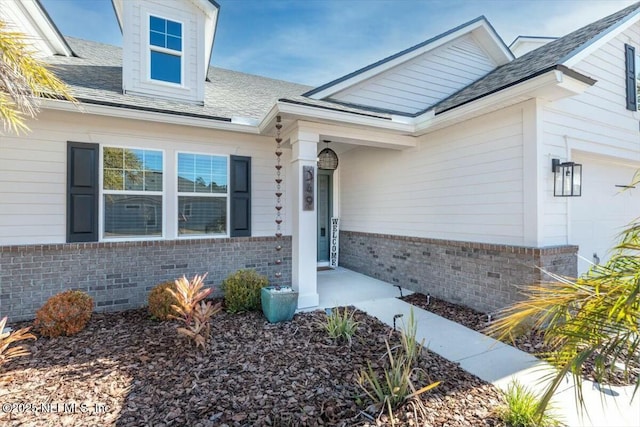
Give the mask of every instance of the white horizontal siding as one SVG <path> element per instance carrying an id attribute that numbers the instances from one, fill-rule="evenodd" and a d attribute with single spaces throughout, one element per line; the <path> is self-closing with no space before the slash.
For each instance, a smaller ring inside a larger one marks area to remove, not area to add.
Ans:
<path id="1" fill-rule="evenodd" d="M 548 171 L 547 179 L 543 181 L 544 191 L 543 243 L 547 245 L 570 244 L 571 219 L 574 208 L 582 201 L 553 197 L 553 183 L 550 164 L 553 157 L 563 160 L 573 160 L 577 153 L 591 153 L 599 156 L 623 159 L 630 161 L 640 161 L 640 132 L 639 127 L 640 113 L 626 110 L 625 66 L 624 43 L 630 43 L 640 50 L 640 24 L 637 23 L 577 64 L 574 69 L 598 81 L 581 95 L 564 99 L 545 105 L 542 116 L 543 135 L 541 141 L 543 147 L 539 161 L 543 162 Z M 584 179 L 588 181 L 590 165 L 587 161 L 583 166 Z M 591 190 L 586 185 L 582 192 Z"/>
<path id="2" fill-rule="evenodd" d="M 66 239 L 66 170 L 67 141 L 73 141 L 164 150 L 165 166 L 165 216 L 167 224 L 167 238 L 174 238 L 177 219 L 175 184 L 175 162 L 177 152 L 182 151 L 210 154 L 251 156 L 252 162 L 252 236 L 272 236 L 275 231 L 275 154 L 275 141 L 271 138 L 170 125 L 158 124 L 151 126 L 144 122 L 93 116 L 87 114 L 54 112 L 45 109 L 39 116 L 38 120 L 28 123 L 33 131 L 26 137 L 4 136 L 0 137 L 0 245 L 63 243 Z M 284 197 L 283 233 L 291 234 L 290 209 Z M 284 150 L 283 161 L 283 177 L 286 183 L 290 162 L 290 150 Z"/>
<path id="3" fill-rule="evenodd" d="M 454 128 L 441 130 L 423 137 L 418 148 L 399 152 L 384 149 L 358 148 L 342 154 L 340 158 L 341 226 L 344 230 L 492 243 L 523 244 L 522 111 L 521 107 L 513 107 L 471 120 Z"/>
<path id="4" fill-rule="evenodd" d="M 456 92 L 494 69 L 496 65 L 493 61 L 470 35 L 466 35 L 384 72 L 377 76 L 335 94 L 332 98 L 344 102 L 410 113 L 414 113 L 425 109 Z"/>

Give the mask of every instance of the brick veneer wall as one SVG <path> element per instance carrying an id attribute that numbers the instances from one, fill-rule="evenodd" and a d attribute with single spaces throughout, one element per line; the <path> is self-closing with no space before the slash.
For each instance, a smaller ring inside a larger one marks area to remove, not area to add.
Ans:
<path id="1" fill-rule="evenodd" d="M 492 312 L 522 298 L 517 286 L 548 279 L 537 266 L 552 272 L 573 277 L 577 275 L 577 246 L 563 246 L 543 248 L 535 248 L 388 235 L 347 231 L 340 231 L 340 265 L 358 272 L 419 292 L 452 302 L 462 304 L 483 312 Z"/>
<path id="2" fill-rule="evenodd" d="M 218 291 L 222 280 L 229 274 L 239 269 L 251 268 L 273 279 L 275 254 L 275 237 L 247 237 L 241 238 L 102 243 L 83 243 L 17 246 L 0 246 L 0 318 L 6 315 L 13 321 L 33 318 L 37 309 L 51 296 L 66 289 L 78 289 L 86 291 L 93 297 L 97 311 L 114 311 L 146 305 L 148 291 L 156 284 L 185 275 L 189 277 L 208 272 L 206 282 Z M 282 241 L 283 283 L 291 283 L 291 237 L 284 237 Z"/>

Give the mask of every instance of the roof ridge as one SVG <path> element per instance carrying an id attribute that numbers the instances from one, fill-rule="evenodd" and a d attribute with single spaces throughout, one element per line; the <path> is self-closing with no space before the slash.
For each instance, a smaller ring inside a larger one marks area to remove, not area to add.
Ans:
<path id="1" fill-rule="evenodd" d="M 536 76 L 541 72 L 563 64 L 570 57 L 581 51 L 599 36 L 629 16 L 640 8 L 640 1 L 616 12 L 584 26 L 506 63 L 498 67 L 486 75 L 432 106 L 414 115 L 418 116 L 432 110 L 439 114 Z"/>

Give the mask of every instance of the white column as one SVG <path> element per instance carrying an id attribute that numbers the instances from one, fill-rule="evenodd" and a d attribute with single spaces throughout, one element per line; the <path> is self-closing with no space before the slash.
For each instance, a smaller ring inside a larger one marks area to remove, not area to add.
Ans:
<path id="1" fill-rule="evenodd" d="M 527 246 L 538 247 L 542 245 L 543 239 L 544 200 L 545 183 L 551 178 L 550 169 L 551 159 L 548 160 L 548 170 L 545 162 L 546 158 L 542 153 L 542 106 L 538 99 L 533 99 L 523 105 L 523 222 L 524 230 L 523 243 Z"/>
<path id="2" fill-rule="evenodd" d="M 317 290 L 317 158 L 317 147 L 319 140 L 319 133 L 305 132 L 298 130 L 291 135 L 292 154 L 291 167 L 293 185 L 291 199 L 293 204 L 292 237 L 292 285 L 299 293 L 298 308 L 316 307 L 319 303 L 319 296 Z M 304 210 L 305 202 L 303 195 L 305 180 L 303 169 L 306 165 L 313 168 L 313 210 Z"/>

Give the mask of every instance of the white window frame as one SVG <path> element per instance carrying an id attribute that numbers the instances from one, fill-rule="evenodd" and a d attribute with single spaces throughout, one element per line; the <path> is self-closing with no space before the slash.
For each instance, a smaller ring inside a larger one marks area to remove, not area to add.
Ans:
<path id="1" fill-rule="evenodd" d="M 100 144 L 99 167 L 99 220 L 99 241 L 111 242 L 130 241 L 150 241 L 165 240 L 166 236 L 166 229 L 167 217 L 166 213 L 167 193 L 167 182 L 166 152 L 162 149 L 146 147 L 111 144 Z M 136 150 L 156 151 L 162 153 L 162 191 L 143 191 L 121 190 L 104 190 L 104 148 L 114 148 Z M 163 214 L 162 217 L 161 232 L 161 236 L 142 236 L 106 237 L 104 233 L 105 217 L 105 213 L 104 196 L 110 194 L 120 195 L 123 194 L 129 195 L 156 196 L 162 196 L 162 201 L 161 205 Z"/>
<path id="2" fill-rule="evenodd" d="M 175 193 L 176 233 L 177 239 L 201 239 L 228 238 L 230 234 L 230 155 L 213 153 L 201 152 L 182 150 L 176 150 L 175 155 L 175 170 L 174 185 Z M 194 193 L 180 192 L 178 187 L 179 175 L 179 169 L 178 158 L 180 154 L 185 154 L 200 155 L 226 158 L 227 176 L 227 193 Z M 196 197 L 226 197 L 226 223 L 225 225 L 226 233 L 222 234 L 189 234 L 181 235 L 179 228 L 179 220 L 181 213 L 179 210 L 179 196 Z"/>
<path id="3" fill-rule="evenodd" d="M 160 14 L 156 13 L 147 12 L 146 27 L 147 67 L 146 77 L 148 82 L 152 82 L 154 84 L 166 85 L 173 88 L 185 88 L 185 62 L 184 58 L 185 42 L 185 23 L 180 20 L 166 17 Z M 150 35 L 151 31 L 150 24 L 151 17 L 154 17 L 178 23 L 180 23 L 182 32 L 181 37 L 181 51 L 176 51 L 172 49 L 164 48 L 150 44 Z M 151 56 L 151 51 L 154 51 L 180 57 L 180 83 L 166 82 L 168 81 L 152 79 L 151 76 L 152 61 Z"/>

